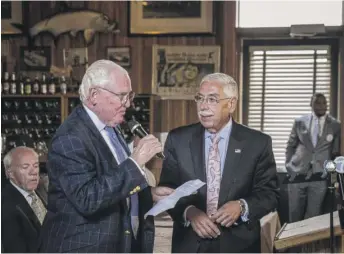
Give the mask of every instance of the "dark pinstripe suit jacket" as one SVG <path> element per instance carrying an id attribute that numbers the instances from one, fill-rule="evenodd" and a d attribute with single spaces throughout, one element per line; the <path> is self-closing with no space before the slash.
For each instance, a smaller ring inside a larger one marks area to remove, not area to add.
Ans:
<path id="1" fill-rule="evenodd" d="M 101 253 L 130 252 L 131 236 L 130 216 L 126 200 L 130 193 L 139 186 L 142 191 L 139 193 L 140 211 L 140 227 L 138 235 L 142 252 L 152 252 L 154 241 L 154 222 L 152 218 L 143 219 L 143 215 L 152 207 L 152 199 L 150 191 L 144 178 L 133 161 L 129 159 L 118 165 L 108 146 L 83 107 L 79 105 L 60 127 L 53 138 L 48 156 L 47 170 L 49 175 L 48 210 L 41 233 L 41 252 L 85 252 Z"/>

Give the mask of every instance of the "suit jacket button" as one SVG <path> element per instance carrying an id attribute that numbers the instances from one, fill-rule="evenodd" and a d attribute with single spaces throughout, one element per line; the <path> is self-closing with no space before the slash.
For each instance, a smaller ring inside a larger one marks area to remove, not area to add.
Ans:
<path id="1" fill-rule="evenodd" d="M 130 232 L 131 231 L 127 230 L 124 232 L 126 235 L 130 235 Z"/>

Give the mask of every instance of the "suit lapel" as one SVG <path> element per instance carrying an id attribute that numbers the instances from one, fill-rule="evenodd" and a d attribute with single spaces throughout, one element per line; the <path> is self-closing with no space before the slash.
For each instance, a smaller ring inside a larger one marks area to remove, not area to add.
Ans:
<path id="1" fill-rule="evenodd" d="M 305 124 L 305 129 L 307 133 L 308 134 L 304 136 L 308 137 L 305 139 L 305 143 L 304 145 L 310 149 L 314 148 L 312 141 L 311 125 L 312 119 L 312 114 L 309 114 L 308 116 L 307 114 L 303 120 L 304 126 Z"/>
<path id="2" fill-rule="evenodd" d="M 200 123 L 191 138 L 189 146 L 195 173 L 198 179 L 199 179 L 204 182 L 206 182 L 206 170 L 205 165 L 204 138 L 204 129 Z"/>
<path id="3" fill-rule="evenodd" d="M 118 165 L 118 164 L 110 149 L 104 139 L 100 132 L 95 125 L 92 120 L 89 116 L 86 111 L 81 104 L 76 109 L 76 111 L 78 115 L 84 123 L 85 125 L 94 136 L 95 137 L 93 141 L 99 146 L 99 148 L 103 153 L 104 156 L 108 161 L 111 157 L 111 161 L 109 161 L 111 164 Z"/>
<path id="4" fill-rule="evenodd" d="M 9 183 L 7 187 L 10 191 L 12 200 L 16 203 L 16 208 L 25 219 L 29 221 L 33 225 L 37 232 L 38 232 L 41 226 L 41 225 L 37 217 L 34 213 L 31 207 L 23 195 L 10 183 Z"/>
<path id="5" fill-rule="evenodd" d="M 322 141 L 323 143 L 328 133 L 328 128 L 330 123 L 331 125 L 331 121 L 329 117 L 327 115 L 326 117 L 323 128 L 322 134 L 319 138 L 318 143 L 317 141 L 317 146 L 322 144 Z"/>
<path id="6" fill-rule="evenodd" d="M 230 191 L 233 186 L 236 182 L 236 178 L 237 174 L 236 173 L 239 166 L 239 162 L 243 152 L 244 141 L 240 134 L 240 125 L 239 125 L 233 121 L 232 129 L 231 132 L 228 144 L 225 162 L 222 176 L 221 181 L 219 199 L 218 203 L 220 207 L 225 203 L 228 197 Z"/>

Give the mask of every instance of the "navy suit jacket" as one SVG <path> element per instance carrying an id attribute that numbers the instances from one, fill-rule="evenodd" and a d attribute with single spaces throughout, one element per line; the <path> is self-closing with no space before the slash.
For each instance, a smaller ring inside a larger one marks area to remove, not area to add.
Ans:
<path id="1" fill-rule="evenodd" d="M 119 165 L 102 136 L 83 107 L 79 105 L 63 123 L 57 131 L 52 141 L 48 156 L 47 168 L 49 179 L 48 202 L 48 211 L 41 230 L 41 252 L 85 252 L 101 253 L 130 252 L 132 235 L 129 210 L 127 204 L 126 198 L 132 194 L 139 191 L 139 200 L 140 204 L 139 213 L 140 224 L 138 238 L 142 252 L 152 252 L 154 241 L 154 221 L 151 216 L 144 220 L 143 216 L 153 205 L 150 189 L 144 177 L 131 159 L 127 159 Z"/>

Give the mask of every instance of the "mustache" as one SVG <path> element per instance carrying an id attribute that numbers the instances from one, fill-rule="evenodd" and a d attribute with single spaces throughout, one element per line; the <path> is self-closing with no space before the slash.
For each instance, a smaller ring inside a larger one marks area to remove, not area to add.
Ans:
<path id="1" fill-rule="evenodd" d="M 199 111 L 198 114 L 200 116 L 206 117 L 207 116 L 212 116 L 213 114 L 213 112 L 207 110 L 205 111 Z"/>

